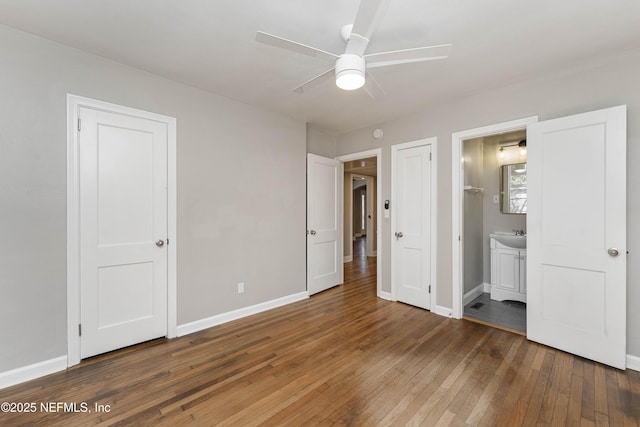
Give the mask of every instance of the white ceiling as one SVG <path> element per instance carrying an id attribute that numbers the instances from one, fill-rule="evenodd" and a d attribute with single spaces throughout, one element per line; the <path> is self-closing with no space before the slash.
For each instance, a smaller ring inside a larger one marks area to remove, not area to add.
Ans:
<path id="1" fill-rule="evenodd" d="M 0 0 L 0 19 L 1 23 L 243 102 L 268 108 L 336 133 L 379 123 L 435 105 L 445 99 L 458 98 L 503 84 L 570 67 L 585 66 L 604 57 L 640 47 L 640 0 L 391 0 L 388 10 L 372 37 L 367 53 L 449 43 L 454 44 L 450 59 L 386 67 L 371 71 L 388 94 L 372 100 L 363 90 L 351 92 L 340 91 L 329 81 L 302 94 L 291 93 L 295 87 L 331 67 L 323 61 L 257 43 L 254 34 L 261 30 L 335 53 L 344 52 L 344 44 L 339 35 L 340 28 L 354 19 L 360 0 Z"/>

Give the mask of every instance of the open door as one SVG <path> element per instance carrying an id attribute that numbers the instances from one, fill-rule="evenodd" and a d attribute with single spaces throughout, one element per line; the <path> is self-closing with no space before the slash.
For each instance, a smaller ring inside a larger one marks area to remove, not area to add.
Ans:
<path id="1" fill-rule="evenodd" d="M 622 106 L 528 125 L 527 133 L 528 159 L 528 248 L 527 337 L 532 340 L 621 369 L 625 369 L 626 353 L 626 107 Z"/>
<path id="2" fill-rule="evenodd" d="M 327 158 L 312 154 L 308 154 L 307 165 L 307 290 L 310 295 L 317 293 L 343 283 L 343 184 L 344 176 L 342 163 L 333 159 Z"/>

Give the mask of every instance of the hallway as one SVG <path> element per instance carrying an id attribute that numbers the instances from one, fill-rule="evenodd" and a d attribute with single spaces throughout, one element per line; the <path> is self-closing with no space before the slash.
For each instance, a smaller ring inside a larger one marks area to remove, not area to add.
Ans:
<path id="1" fill-rule="evenodd" d="M 374 295 L 376 294 L 376 257 L 366 257 L 366 236 L 358 238 L 353 242 L 353 261 L 344 263 L 344 285 L 356 285 L 360 286 L 366 283 L 368 283 Z"/>

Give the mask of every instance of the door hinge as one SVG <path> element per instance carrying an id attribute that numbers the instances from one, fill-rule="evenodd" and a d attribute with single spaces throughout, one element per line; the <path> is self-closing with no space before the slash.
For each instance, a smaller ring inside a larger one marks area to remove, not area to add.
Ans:
<path id="1" fill-rule="evenodd" d="M 81 324 L 79 324 L 78 327 L 79 336 L 83 335 L 82 334 Z"/>
<path id="2" fill-rule="evenodd" d="M 430 151 L 429 156 L 429 160 L 432 161 L 432 154 Z"/>
<path id="3" fill-rule="evenodd" d="M 81 120 L 82 119 L 78 118 L 77 123 L 77 130 L 80 131 L 81 131 Z"/>
<path id="4" fill-rule="evenodd" d="M 166 239 L 166 244 L 169 245 L 169 238 Z"/>
<path id="5" fill-rule="evenodd" d="M 431 284 L 430 286 L 429 284 L 428 289 L 429 295 L 431 292 Z"/>
<path id="6" fill-rule="evenodd" d="M 461 237 L 460 234 L 458 237 L 458 241 L 461 241 Z"/>

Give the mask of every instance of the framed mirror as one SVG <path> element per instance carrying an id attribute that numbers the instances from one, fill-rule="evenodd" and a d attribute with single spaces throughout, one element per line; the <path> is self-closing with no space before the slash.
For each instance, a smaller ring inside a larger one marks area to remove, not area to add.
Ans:
<path id="1" fill-rule="evenodd" d="M 519 163 L 517 164 L 504 165 L 500 167 L 500 207 L 501 213 L 508 214 L 526 214 L 527 210 L 527 163 Z"/>

